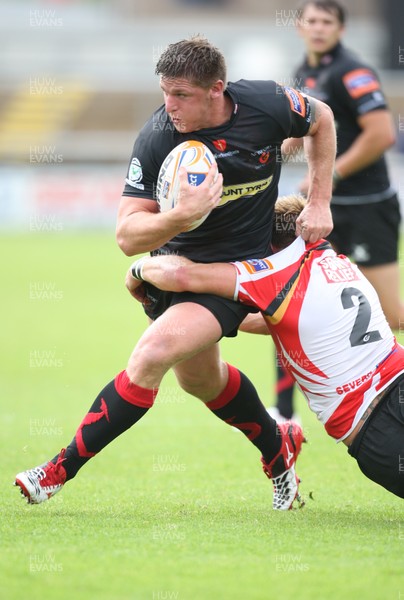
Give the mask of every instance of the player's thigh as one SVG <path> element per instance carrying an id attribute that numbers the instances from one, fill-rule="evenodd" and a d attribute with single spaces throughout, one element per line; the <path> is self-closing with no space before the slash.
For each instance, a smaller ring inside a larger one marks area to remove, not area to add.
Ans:
<path id="1" fill-rule="evenodd" d="M 219 344 L 215 344 L 206 348 L 191 358 L 183 361 L 174 367 L 174 371 L 180 386 L 187 392 L 197 397 L 205 402 L 209 401 L 217 397 L 225 387 L 228 377 L 228 369 L 226 363 L 221 360 Z"/>
<path id="2" fill-rule="evenodd" d="M 130 360 L 130 369 L 133 377 L 145 376 L 145 371 L 150 370 L 164 372 L 179 362 L 188 359 L 195 354 L 218 341 L 221 336 L 221 327 L 214 315 L 206 308 L 197 304 L 189 303 L 183 303 L 169 307 L 158 319 L 156 319 L 144 333 L 135 347 Z"/>

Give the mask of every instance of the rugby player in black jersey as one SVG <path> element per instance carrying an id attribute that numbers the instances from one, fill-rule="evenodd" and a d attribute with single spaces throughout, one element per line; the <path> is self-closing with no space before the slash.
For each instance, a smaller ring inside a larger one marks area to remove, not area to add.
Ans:
<path id="1" fill-rule="evenodd" d="M 334 176 L 334 186 L 331 205 L 334 227 L 328 238 L 337 251 L 351 257 L 376 289 L 391 329 L 398 329 L 404 321 L 404 305 L 400 299 L 398 248 L 400 225 L 400 211 L 397 195 L 390 182 L 384 153 L 395 141 L 395 131 L 392 117 L 375 70 L 341 44 L 346 18 L 345 9 L 336 0 L 314 0 L 303 3 L 299 14 L 298 31 L 304 42 L 307 53 L 302 63 L 296 70 L 293 80 L 300 90 L 325 102 L 333 111 L 336 124 L 338 142 Z M 277 360 L 278 376 L 276 410 L 271 412 L 275 418 L 291 418 L 293 414 L 293 381 Z M 265 334 L 265 327 L 257 318 L 245 323 L 244 329 Z M 290 140 L 282 147 L 285 155 L 295 152 L 300 144 L 299 140 Z M 300 186 L 301 193 L 307 193 L 309 182 L 309 174 Z"/>
<path id="2" fill-rule="evenodd" d="M 271 228 L 281 166 L 280 155 L 282 142 L 289 137 L 304 137 L 311 175 L 309 202 L 297 221 L 297 233 L 312 243 L 328 235 L 332 228 L 330 202 L 335 151 L 335 130 L 331 110 L 321 102 L 270 81 L 242 81 L 226 84 L 226 64 L 221 53 L 204 38 L 196 37 L 169 45 L 158 61 L 156 68 L 165 102 L 144 126 L 136 140 L 118 213 L 117 238 L 120 247 L 128 257 L 148 252 L 177 253 L 202 262 L 257 258 L 270 253 Z M 18 474 L 15 481 L 30 503 L 39 503 L 54 495 L 91 458 L 115 438 L 141 419 L 153 404 L 163 375 L 172 367 L 182 388 L 203 401 L 216 416 L 242 431 L 261 453 L 265 472 L 274 481 L 273 509 L 288 510 L 298 496 L 298 479 L 293 468 L 304 438 L 300 427 L 291 423 L 279 426 L 267 413 L 249 379 L 235 367 L 221 361 L 218 343 L 222 336 L 235 336 L 241 322 L 251 309 L 238 303 L 211 295 L 163 293 L 145 284 L 143 302 L 146 312 L 153 322 L 138 341 L 127 366 L 100 393 L 80 425 L 71 443 L 45 465 Z M 159 213 L 155 192 L 159 168 L 167 155 L 178 143 L 194 138 L 205 143 L 215 155 L 220 174 L 214 183 L 215 167 L 199 187 L 190 186 L 183 174 L 177 204 L 171 211 Z M 184 234 L 190 223 L 212 210 L 211 214 L 198 229 Z"/>

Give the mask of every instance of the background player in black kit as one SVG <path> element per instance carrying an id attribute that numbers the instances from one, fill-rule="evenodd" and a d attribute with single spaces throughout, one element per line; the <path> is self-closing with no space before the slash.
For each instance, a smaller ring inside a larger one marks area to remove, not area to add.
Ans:
<path id="1" fill-rule="evenodd" d="M 399 203 L 395 191 L 390 184 L 384 153 L 395 141 L 395 133 L 392 119 L 376 73 L 373 69 L 341 44 L 346 16 L 344 8 L 334 0 L 314 0 L 303 3 L 299 14 L 298 31 L 305 44 L 307 52 L 305 59 L 294 74 L 296 87 L 328 104 L 333 111 L 336 124 L 338 142 L 334 176 L 334 186 L 331 204 L 334 227 L 328 238 L 339 252 L 349 256 L 354 260 L 377 291 L 385 314 L 392 329 L 398 329 L 404 321 L 404 306 L 400 299 L 398 252 L 400 221 Z M 293 381 L 277 360 L 278 377 L 276 410 L 270 413 L 276 417 L 291 418 L 293 413 Z M 282 147 L 285 154 L 298 148 L 299 140 L 290 140 Z M 261 324 L 252 320 L 249 327 L 260 333 L 265 331 Z M 309 182 L 308 176 L 300 185 L 300 192 L 307 193 Z"/>
<path id="2" fill-rule="evenodd" d="M 130 256 L 146 252 L 175 252 L 203 262 L 259 257 L 269 253 L 274 205 L 277 197 L 281 163 L 277 160 L 283 140 L 289 137 L 305 137 L 312 178 L 309 201 L 297 222 L 297 231 L 311 243 L 329 234 L 333 225 L 329 205 L 335 149 L 335 132 L 331 110 L 319 101 L 307 98 L 295 90 L 280 87 L 272 81 L 226 83 L 226 66 L 222 54 L 204 38 L 197 37 L 170 45 L 161 56 L 156 68 L 165 102 L 144 126 L 136 141 L 118 214 L 117 241 L 124 253 Z M 173 368 L 181 387 L 201 400 L 221 419 L 242 431 L 262 453 L 265 473 L 274 480 L 274 509 L 289 509 L 298 495 L 298 481 L 293 468 L 303 440 L 302 428 L 295 425 L 279 426 L 267 413 L 252 384 L 243 373 L 220 359 L 218 342 L 222 336 L 233 336 L 249 309 L 235 302 L 209 295 L 159 293 L 151 287 L 145 289 L 144 305 L 147 313 L 154 321 L 139 340 L 124 370 L 102 390 L 82 422 L 69 446 L 45 465 L 16 475 L 16 483 L 31 503 L 39 503 L 54 495 L 93 456 L 142 417 L 153 404 L 160 382 L 168 369 Z M 154 193 L 159 169 L 168 152 L 186 139 L 200 139 L 214 152 L 220 173 L 214 183 L 215 167 L 211 169 L 203 183 L 198 187 L 190 186 L 183 172 L 176 208 L 160 214 Z M 190 224 L 212 209 L 212 213 L 196 231 L 184 233 Z"/>

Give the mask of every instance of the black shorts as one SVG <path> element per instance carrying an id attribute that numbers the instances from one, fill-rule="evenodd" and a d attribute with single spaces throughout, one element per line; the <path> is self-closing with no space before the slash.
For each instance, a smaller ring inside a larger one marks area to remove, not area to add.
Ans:
<path id="1" fill-rule="evenodd" d="M 357 460 L 360 469 L 367 477 L 399 497 L 404 498 L 404 375 L 402 375 L 393 382 L 384 396 L 372 412 L 348 449 L 348 453 Z"/>
<path id="2" fill-rule="evenodd" d="M 334 227 L 328 239 L 338 253 L 346 254 L 357 264 L 366 267 L 388 264 L 396 262 L 398 258 L 398 248 L 401 216 L 398 198 L 395 195 L 389 199 L 373 203 L 353 205 L 343 205 L 331 204 Z"/>
<path id="3" fill-rule="evenodd" d="M 173 305 L 185 302 L 192 302 L 206 307 L 216 318 L 222 329 L 222 336 L 229 337 L 233 337 L 237 335 L 239 325 L 250 312 L 258 313 L 258 309 L 214 295 L 208 294 L 196 294 L 189 292 L 178 293 L 161 291 L 149 283 L 144 282 L 146 294 L 146 299 L 143 304 L 144 309 L 148 317 L 155 321 L 166 309 Z"/>

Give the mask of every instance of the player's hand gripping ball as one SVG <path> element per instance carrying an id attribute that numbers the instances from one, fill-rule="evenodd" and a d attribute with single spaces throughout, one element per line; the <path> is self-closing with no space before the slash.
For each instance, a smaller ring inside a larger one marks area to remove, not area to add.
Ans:
<path id="1" fill-rule="evenodd" d="M 180 167 L 185 167 L 187 171 L 189 185 L 199 186 L 204 180 L 212 164 L 216 164 L 215 158 L 210 150 L 202 142 L 191 140 L 182 143 L 175 147 L 166 157 L 160 169 L 157 184 L 157 200 L 161 213 L 170 210 L 176 205 L 179 187 L 179 171 Z M 186 231 L 192 231 L 201 225 L 211 213 L 208 213 L 193 223 Z"/>

